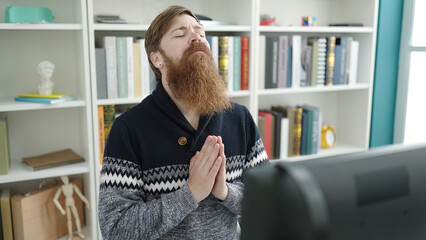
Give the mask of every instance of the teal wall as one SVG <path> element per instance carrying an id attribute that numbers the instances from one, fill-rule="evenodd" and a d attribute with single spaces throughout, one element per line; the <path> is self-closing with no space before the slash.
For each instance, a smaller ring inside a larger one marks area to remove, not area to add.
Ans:
<path id="1" fill-rule="evenodd" d="M 391 144 L 393 143 L 395 106 L 398 75 L 398 66 L 402 20 L 403 6 L 403 0 L 380 0 L 377 38 L 375 70 L 372 112 L 370 138 L 370 147 L 374 147 Z"/>

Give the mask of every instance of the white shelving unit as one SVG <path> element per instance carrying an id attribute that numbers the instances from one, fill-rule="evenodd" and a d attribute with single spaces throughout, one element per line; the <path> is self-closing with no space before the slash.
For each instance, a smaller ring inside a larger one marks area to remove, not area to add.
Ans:
<path id="1" fill-rule="evenodd" d="M 9 174 L 0 176 L 0 189 L 10 187 L 13 195 L 35 189 L 43 179 L 57 179 L 61 176 L 80 177 L 83 181 L 84 195 L 89 199 L 91 206 L 90 210 L 85 210 L 85 224 L 84 231 L 88 239 L 98 239 L 95 191 L 93 141 L 89 59 L 87 13 L 86 0 L 37 0 L 33 1 L 17 0 L 5 0 L 0 2 L 0 113 L 7 115 L 8 119 L 9 140 L 11 163 Z M 77 100 L 60 104 L 52 105 L 18 102 L 13 100 L 18 94 L 36 92 L 39 79 L 36 68 L 39 63 L 44 60 L 51 61 L 55 66 L 52 78 L 54 84 L 54 91 L 70 93 L 77 95 Z M 85 158 L 85 162 L 42 170 L 34 171 L 22 162 L 22 158 L 69 148 Z M 51 9 L 54 16 L 54 23 L 38 24 L 17 24 L 5 23 L 5 9 L 10 5 L 47 7 Z"/>
<path id="2" fill-rule="evenodd" d="M 169 6 L 175 4 L 187 6 L 195 13 L 211 17 L 216 21 L 230 23 L 223 25 L 205 25 L 206 32 L 210 35 L 250 36 L 250 51 L 249 90 L 230 93 L 232 100 L 245 105 L 257 120 L 257 110 L 279 104 L 294 104 L 309 103 L 321 107 L 324 122 L 335 126 L 339 143 L 332 149 L 320 150 L 319 154 L 283 159 L 278 161 L 296 161 L 368 150 L 372 99 L 378 10 L 378 0 L 324 0 L 320 1 L 310 0 L 220 0 L 216 1 L 196 0 L 126 0 L 122 1 L 108 0 L 35 0 L 30 2 L 23 0 L 5 0 L 0 2 L 0 10 L 13 5 L 50 7 L 55 17 L 55 24 L 14 24 L 0 22 L 0 113 L 8 115 L 12 164 L 9 175 L 0 176 L 0 188 L 12 186 L 15 191 L 25 191 L 45 178 L 54 178 L 65 174 L 84 178 L 84 194 L 90 199 L 91 209 L 86 212 L 86 239 L 100 239 L 97 221 L 97 192 L 99 181 L 99 152 L 97 116 L 97 106 L 113 104 L 119 105 L 138 104 L 143 98 L 97 100 L 96 81 L 95 43 L 100 37 L 108 35 L 143 37 L 149 25 L 156 15 Z M 357 85 L 350 86 L 314 87 L 281 89 L 258 89 L 259 61 L 259 35 L 351 36 L 360 42 Z M 20 93 L 36 91 L 38 82 L 37 65 L 43 60 L 48 60 L 56 64 L 52 80 L 56 83 L 54 90 L 76 94 L 79 100 L 56 105 L 49 105 L 14 102 L 13 98 Z M 58 150 L 69 147 L 85 158 L 85 162 L 77 164 L 34 172 L 22 164 L 21 158 Z M 116 14 L 127 20 L 131 24 L 100 24 L 93 22 L 96 14 Z M 259 17 L 263 12 L 275 17 L 277 26 L 259 26 Z M 316 16 L 318 27 L 300 27 L 302 16 Z M 328 24 L 345 22 L 362 23 L 363 27 L 328 27 Z M 4 11 L 0 11 L 0 19 L 4 19 Z"/>

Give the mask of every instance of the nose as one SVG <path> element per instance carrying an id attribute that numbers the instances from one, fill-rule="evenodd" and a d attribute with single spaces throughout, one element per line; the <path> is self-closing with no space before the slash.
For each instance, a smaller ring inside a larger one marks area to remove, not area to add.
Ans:
<path id="1" fill-rule="evenodd" d="M 200 40 L 202 39 L 200 35 L 200 34 L 194 31 L 191 31 L 191 36 L 190 41 L 191 43 L 196 42 L 202 41 Z"/>

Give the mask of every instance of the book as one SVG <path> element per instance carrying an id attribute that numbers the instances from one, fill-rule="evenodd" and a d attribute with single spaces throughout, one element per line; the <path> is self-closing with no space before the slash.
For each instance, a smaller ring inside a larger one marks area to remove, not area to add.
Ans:
<path id="1" fill-rule="evenodd" d="M 217 36 L 212 36 L 212 42 L 211 49 L 213 58 L 216 65 L 217 70 L 219 71 L 219 37 Z"/>
<path id="2" fill-rule="evenodd" d="M 288 62 L 287 64 L 288 58 L 288 46 L 289 46 L 288 42 L 289 40 L 287 35 L 283 35 L 279 37 L 278 58 L 278 82 L 277 87 L 280 88 L 286 88 L 287 86 L 287 74 Z"/>
<path id="3" fill-rule="evenodd" d="M 108 98 L 107 93 L 107 78 L 106 73 L 107 69 L 106 68 L 105 49 L 103 48 L 96 48 L 95 51 L 96 71 L 96 75 L 97 95 L 97 99 L 106 99 Z"/>
<path id="4" fill-rule="evenodd" d="M 287 119 L 288 125 L 288 129 L 287 140 L 284 142 L 287 142 L 287 155 L 284 157 L 288 157 L 293 156 L 293 151 L 294 147 L 293 146 L 295 141 L 294 138 L 294 133 L 293 129 L 294 129 L 295 108 L 288 106 L 284 106 L 278 105 L 280 106 L 272 106 L 271 109 L 273 111 L 280 112 L 282 115 L 282 119 Z M 286 137 L 282 135 L 282 139 Z"/>
<path id="5" fill-rule="evenodd" d="M 71 101 L 76 99 L 76 97 L 74 96 L 66 96 L 68 97 L 58 98 L 44 98 L 34 97 L 36 98 L 30 97 L 15 97 L 14 99 L 15 101 L 28 102 L 37 103 L 52 104 L 56 104 Z"/>
<path id="6" fill-rule="evenodd" d="M 282 113 L 276 111 L 270 110 L 261 110 L 272 114 L 273 118 L 272 124 L 274 125 L 272 129 L 273 141 L 273 148 L 272 146 L 273 154 L 274 158 L 280 158 L 281 152 L 280 154 L 281 144 L 281 125 Z"/>
<path id="7" fill-rule="evenodd" d="M 292 38 L 292 79 L 291 83 L 293 88 L 297 88 L 300 87 L 300 80 L 301 72 L 300 74 L 301 68 L 301 51 L 302 37 L 299 35 L 293 35 Z"/>
<path id="8" fill-rule="evenodd" d="M 60 166 L 73 163 L 83 162 L 84 158 L 74 152 L 73 150 L 69 149 L 65 149 L 63 150 L 57 151 L 36 156 L 22 158 L 23 161 L 34 170 L 39 170 L 53 167 Z"/>
<path id="9" fill-rule="evenodd" d="M 116 53 L 116 37 L 114 36 L 104 36 L 99 43 L 99 47 L 104 48 L 105 48 L 106 57 L 107 81 L 107 91 L 108 99 L 114 99 L 118 98 L 117 79 L 117 63 L 116 58 L 117 60 Z"/>
<path id="10" fill-rule="evenodd" d="M 140 42 L 134 42 L 133 45 L 133 63 L 134 71 L 133 78 L 134 76 L 133 83 L 134 90 L 133 92 L 133 97 L 138 98 L 142 97 L 142 84 L 141 65 L 141 46 Z"/>
<path id="11" fill-rule="evenodd" d="M 288 157 L 288 144 L 289 126 L 289 119 L 287 118 L 282 117 L 281 120 L 281 132 L 280 137 L 281 135 L 280 144 L 280 159 L 284 159 Z"/>
<path id="12" fill-rule="evenodd" d="M 0 114 L 0 175 L 4 175 L 8 174 L 10 167 L 11 162 L 10 161 L 10 152 L 8 128 L 8 120 L 6 115 L 4 115 Z"/>
<path id="13" fill-rule="evenodd" d="M 105 138 L 104 119 L 104 106 L 101 105 L 97 107 L 98 115 L 98 130 L 99 148 L 99 161 L 101 165 L 103 161 L 103 156 L 105 145 Z"/>
<path id="14" fill-rule="evenodd" d="M 234 48 L 233 55 L 234 53 L 233 60 L 233 89 L 234 91 L 238 91 L 241 90 L 241 37 L 239 36 L 235 36 L 233 37 L 234 41 Z"/>
<path id="15" fill-rule="evenodd" d="M 116 37 L 116 53 L 117 75 L 117 82 L 118 98 L 128 98 L 129 96 L 128 92 L 127 63 L 127 37 Z"/>
<path id="16" fill-rule="evenodd" d="M 11 203 L 11 189 L 9 188 L 5 188 L 1 190 L 0 205 L 1 213 L 3 237 L 4 240 L 13 240 L 13 228 L 12 224 Z"/>
<path id="17" fill-rule="evenodd" d="M 248 90 L 249 88 L 249 37 L 247 36 L 242 36 L 241 39 L 241 90 Z"/>
<path id="18" fill-rule="evenodd" d="M 234 83 L 234 36 L 228 36 L 228 76 L 227 80 L 228 86 L 227 84 L 228 92 L 233 92 L 234 85 L 233 81 Z"/>
<path id="19" fill-rule="evenodd" d="M 115 105 L 104 105 L 104 130 L 105 144 L 107 141 L 107 139 L 111 128 L 115 117 Z"/>
<path id="20" fill-rule="evenodd" d="M 334 69 L 335 63 L 335 53 L 336 37 L 334 36 L 329 36 L 327 40 L 326 60 L 326 66 L 325 85 L 328 86 L 332 86 L 333 84 Z"/>
<path id="21" fill-rule="evenodd" d="M 321 38 L 318 38 L 318 52 L 317 65 L 316 76 L 317 74 L 316 86 L 320 86 L 320 87 L 325 85 L 326 68 L 327 50 L 327 38 L 323 37 L 319 37 Z"/>
<path id="22" fill-rule="evenodd" d="M 265 119 L 264 139 L 263 137 L 263 139 L 265 150 L 267 154 L 269 159 L 273 159 L 274 158 L 273 153 L 273 129 L 272 129 L 274 126 L 273 122 L 273 118 L 272 114 L 261 110 L 259 110 L 257 114 Z"/>
<path id="23" fill-rule="evenodd" d="M 266 36 L 265 60 L 264 65 L 265 63 L 265 89 L 277 88 L 278 80 L 278 50 L 279 38 L 275 36 Z"/>
<path id="24" fill-rule="evenodd" d="M 261 90 L 265 89 L 265 63 L 264 65 L 266 58 L 266 36 L 264 35 L 260 35 L 259 38 L 259 58 L 258 85 L 258 89 Z"/>
<path id="25" fill-rule="evenodd" d="M 126 56 L 127 64 L 127 82 L 128 86 L 127 91 L 128 98 L 134 98 L 134 66 L 133 47 L 133 37 L 131 36 L 127 37 L 126 38 L 126 48 L 127 52 Z"/>
<path id="26" fill-rule="evenodd" d="M 225 86 L 228 86 L 228 74 L 229 68 L 228 70 L 229 63 L 228 44 L 228 36 L 219 36 L 219 71 L 221 75 L 224 82 Z"/>
<path id="27" fill-rule="evenodd" d="M 71 94 L 65 93 L 53 93 L 50 95 L 42 95 L 37 92 L 33 92 L 35 93 L 22 94 L 18 94 L 18 97 L 22 97 L 37 98 L 51 98 L 58 99 L 65 98 L 71 96 Z"/>
<path id="28" fill-rule="evenodd" d="M 308 120 L 308 114 L 305 112 L 303 112 L 302 115 L 302 129 L 301 142 L 300 155 L 306 155 L 307 153 L 306 149 L 307 147 L 307 134 L 308 126 L 307 128 Z"/>

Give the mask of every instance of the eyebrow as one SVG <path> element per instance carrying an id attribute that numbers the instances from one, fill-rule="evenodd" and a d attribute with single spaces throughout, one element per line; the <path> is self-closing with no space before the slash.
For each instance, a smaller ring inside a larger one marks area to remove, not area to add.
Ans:
<path id="1" fill-rule="evenodd" d="M 174 33 L 173 32 L 181 30 L 184 31 L 189 28 L 186 26 L 180 26 L 182 27 L 178 27 L 172 30 L 170 33 Z M 202 29 L 200 30 L 204 30 L 203 26 L 198 23 L 196 24 L 198 25 L 194 25 L 193 28 L 197 30 Z"/>

